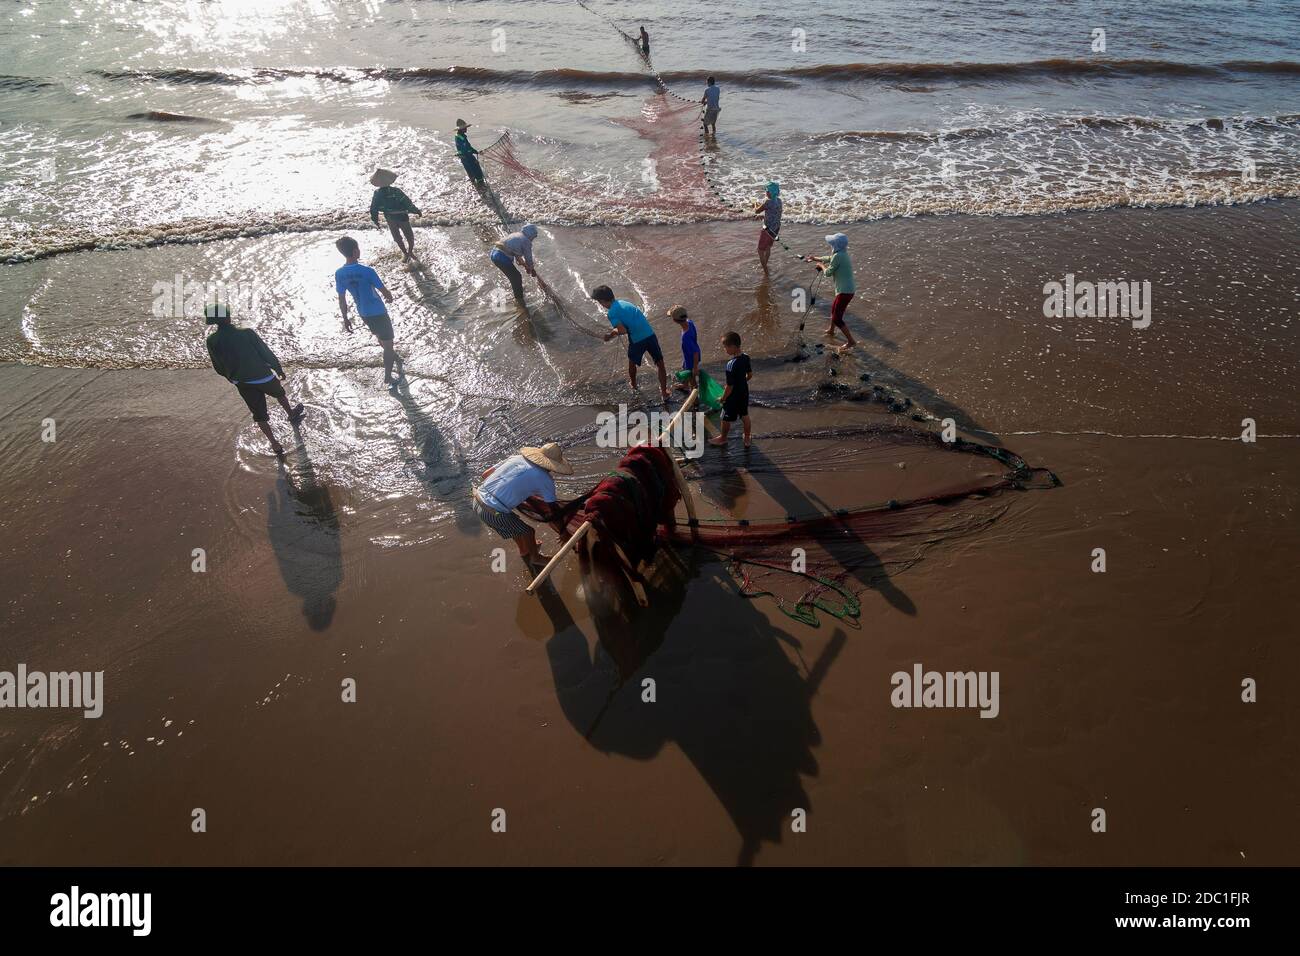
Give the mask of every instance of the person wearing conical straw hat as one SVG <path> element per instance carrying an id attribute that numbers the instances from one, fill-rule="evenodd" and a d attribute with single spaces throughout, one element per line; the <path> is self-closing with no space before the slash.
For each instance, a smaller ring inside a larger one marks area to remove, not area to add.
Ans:
<path id="1" fill-rule="evenodd" d="M 485 471 L 480 484 L 473 492 L 473 510 L 485 524 L 503 538 L 511 538 L 515 543 L 523 560 L 529 565 L 544 566 L 551 557 L 542 553 L 533 528 L 513 513 L 516 507 L 530 497 L 540 498 L 553 513 L 557 502 L 554 474 L 571 475 L 574 469 L 565 458 L 562 447 L 552 441 L 537 447 L 522 447 L 519 452 Z"/>
<path id="2" fill-rule="evenodd" d="M 377 187 L 372 197 L 369 211 L 373 223 L 377 226 L 379 213 L 383 213 L 391 234 L 402 253 L 404 262 L 414 257 L 414 237 L 409 218 L 411 214 L 421 215 L 421 211 L 403 191 L 394 185 L 398 175 L 390 170 L 378 168 L 370 179 L 371 184 Z"/>
<path id="3" fill-rule="evenodd" d="M 457 131 L 454 141 L 458 156 L 467 174 L 476 187 L 483 187 L 485 178 L 483 171 L 476 157 L 480 151 L 471 145 L 467 135 L 469 125 L 462 119 L 457 118 L 456 123 Z"/>

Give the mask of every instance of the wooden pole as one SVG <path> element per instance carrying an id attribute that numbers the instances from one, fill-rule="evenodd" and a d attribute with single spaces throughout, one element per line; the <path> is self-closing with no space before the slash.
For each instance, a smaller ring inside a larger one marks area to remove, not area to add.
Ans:
<path id="1" fill-rule="evenodd" d="M 681 417 L 698 400 L 698 389 L 694 389 L 687 398 L 676 414 L 671 418 L 654 443 L 658 447 L 662 441 L 665 434 L 670 433 Z"/>
<path id="2" fill-rule="evenodd" d="M 585 521 L 571 537 L 555 554 L 543 569 L 537 575 L 526 589 L 526 593 L 532 594 L 547 578 L 564 557 L 587 533 L 591 528 L 591 521 Z"/>

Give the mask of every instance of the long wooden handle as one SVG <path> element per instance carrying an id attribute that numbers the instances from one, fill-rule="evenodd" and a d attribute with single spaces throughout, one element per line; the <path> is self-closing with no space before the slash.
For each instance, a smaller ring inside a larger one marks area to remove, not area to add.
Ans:
<path id="1" fill-rule="evenodd" d="M 581 540 L 592 527 L 590 521 L 584 521 L 571 537 L 555 554 L 547 564 L 537 575 L 526 589 L 526 593 L 532 594 L 544 582 L 567 553 Z"/>
<path id="2" fill-rule="evenodd" d="M 671 433 L 671 432 L 683 414 L 687 412 L 690 408 L 698 399 L 698 389 L 693 389 L 679 410 L 669 421 L 656 440 L 655 444 L 658 445 L 662 442 L 664 435 Z"/>

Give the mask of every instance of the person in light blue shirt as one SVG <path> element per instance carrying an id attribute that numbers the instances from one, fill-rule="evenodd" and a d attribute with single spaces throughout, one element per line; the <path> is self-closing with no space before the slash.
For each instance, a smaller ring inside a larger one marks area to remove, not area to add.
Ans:
<path id="1" fill-rule="evenodd" d="M 393 389 L 405 381 L 403 360 L 394 350 L 394 331 L 384 303 L 393 301 L 392 295 L 373 268 L 360 264 L 360 244 L 352 237 L 345 236 L 336 241 L 336 247 L 348 262 L 335 272 L 336 288 L 344 329 L 349 335 L 354 329 L 348 313 L 347 294 L 351 294 L 357 313 L 382 346 L 385 372 L 383 383 Z M 397 378 L 391 378 L 395 364 L 398 369 Z"/>
<path id="2" fill-rule="evenodd" d="M 720 87 L 716 85 L 714 76 L 708 76 L 706 88 L 700 102 L 703 104 L 703 112 L 702 123 L 705 134 L 716 137 L 716 123 L 720 108 Z"/>
<path id="3" fill-rule="evenodd" d="M 569 475 L 574 471 L 565 458 L 561 447 L 555 443 L 547 443 L 539 447 L 523 447 L 519 453 L 484 471 L 480 485 L 473 492 L 473 509 L 482 522 L 502 537 L 514 540 L 524 561 L 532 565 L 544 565 L 551 557 L 542 553 L 533 528 L 522 520 L 513 510 L 526 500 L 534 497 L 548 506 L 545 517 L 551 521 L 558 516 L 556 487 L 553 474 Z"/>
<path id="4" fill-rule="evenodd" d="M 592 290 L 590 297 L 606 310 L 612 330 L 603 337 L 608 342 L 621 335 L 628 335 L 629 343 L 627 352 L 629 381 L 633 390 L 637 390 L 637 370 L 647 352 L 656 365 L 662 401 L 666 406 L 670 400 L 670 393 L 667 386 L 667 374 L 662 352 L 653 329 L 643 312 L 631 303 L 621 300 L 616 300 L 611 289 L 603 285 Z"/>

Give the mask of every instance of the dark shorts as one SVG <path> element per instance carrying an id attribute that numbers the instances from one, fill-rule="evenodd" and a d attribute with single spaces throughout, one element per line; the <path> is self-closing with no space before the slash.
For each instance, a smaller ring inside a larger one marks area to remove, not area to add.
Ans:
<path id="1" fill-rule="evenodd" d="M 723 403 L 722 410 L 722 420 L 728 422 L 733 422 L 737 420 L 748 416 L 748 395 L 746 394 L 739 399 L 729 398 Z"/>
<path id="2" fill-rule="evenodd" d="M 831 320 L 834 325 L 845 326 L 844 318 L 845 312 L 849 303 L 854 297 L 854 293 L 839 293 L 833 298 L 831 313 Z"/>
<path id="3" fill-rule="evenodd" d="M 530 527 L 512 512 L 508 513 L 498 512 L 481 502 L 475 494 L 472 501 L 472 508 L 485 525 L 495 531 L 503 538 L 513 538 L 529 533 Z"/>
<path id="4" fill-rule="evenodd" d="M 702 123 L 706 126 L 715 126 L 720 110 L 721 109 L 712 109 L 706 108 L 704 112 Z"/>
<path id="5" fill-rule="evenodd" d="M 255 422 L 265 422 L 269 420 L 267 398 L 269 396 L 278 400 L 285 397 L 283 386 L 278 378 L 273 378 L 269 381 L 256 384 L 237 383 L 236 387 L 239 393 L 252 413 Z"/>
<path id="6" fill-rule="evenodd" d="M 460 156 L 460 160 L 465 170 L 470 179 L 476 182 L 482 182 L 484 178 L 483 170 L 473 154 Z"/>
<path id="7" fill-rule="evenodd" d="M 409 213 L 388 212 L 384 213 L 387 222 L 391 225 L 408 228 L 410 227 Z"/>
<path id="8" fill-rule="evenodd" d="M 376 316 L 360 316 L 362 320 L 375 336 L 381 341 L 392 341 L 394 337 L 394 330 L 390 318 L 386 313 Z"/>
<path id="9" fill-rule="evenodd" d="M 763 251 L 771 248 L 775 242 L 775 238 L 764 225 L 760 230 L 758 245 L 758 250 Z"/>
<path id="10" fill-rule="evenodd" d="M 627 353 L 630 364 L 641 366 L 644 355 L 648 352 L 655 364 L 663 362 L 663 357 L 656 335 L 652 336 L 630 344 Z"/>

